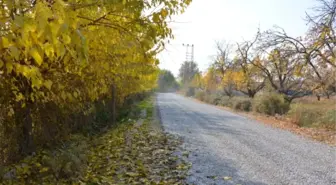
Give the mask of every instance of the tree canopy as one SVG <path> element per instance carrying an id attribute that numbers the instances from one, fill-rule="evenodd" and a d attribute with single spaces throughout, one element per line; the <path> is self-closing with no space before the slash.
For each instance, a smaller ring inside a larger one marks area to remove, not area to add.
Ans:
<path id="1" fill-rule="evenodd" d="M 160 73 L 158 79 L 158 90 L 161 92 L 165 92 L 174 91 L 178 90 L 179 86 L 179 85 L 176 80 L 174 76 L 171 72 L 172 71 L 166 70 L 160 70 Z"/>
<path id="2" fill-rule="evenodd" d="M 15 123 L 7 122 L 2 127 L 8 128 L 17 127 L 22 144 L 19 148 L 21 153 L 27 153 L 32 147 L 34 140 L 33 135 L 37 128 L 38 111 L 44 110 L 42 107 L 52 104 L 68 113 L 80 113 L 89 114 L 93 104 L 102 98 L 112 96 L 113 92 L 117 92 L 117 101 L 121 102 L 129 95 L 149 90 L 155 87 L 159 71 L 158 66 L 159 62 L 156 56 L 164 47 L 164 40 L 172 38 L 173 34 L 167 23 L 171 16 L 184 12 L 185 8 L 190 4 L 191 0 L 119 0 L 115 1 L 95 0 L 86 0 L 82 1 L 72 0 L 14 0 L 0 0 L 0 75 L 1 108 L 11 120 L 15 116 Z"/>
<path id="3" fill-rule="evenodd" d="M 179 77 L 183 85 L 190 85 L 195 75 L 199 73 L 198 64 L 192 61 L 186 61 L 184 62 L 183 62 L 179 70 Z"/>

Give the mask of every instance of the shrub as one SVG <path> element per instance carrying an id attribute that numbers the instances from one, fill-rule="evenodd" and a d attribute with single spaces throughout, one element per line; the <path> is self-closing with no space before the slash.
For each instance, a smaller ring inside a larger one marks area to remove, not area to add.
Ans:
<path id="1" fill-rule="evenodd" d="M 293 105 L 291 109 L 288 113 L 289 117 L 291 118 L 294 123 L 300 126 L 311 126 L 315 121 L 316 117 L 319 118 L 322 116 L 321 112 L 319 112 L 315 110 L 309 109 L 302 107 L 302 104 L 298 104 L 294 106 Z"/>
<path id="2" fill-rule="evenodd" d="M 195 88 L 193 87 L 188 87 L 185 93 L 185 96 L 190 97 L 195 95 Z"/>
<path id="3" fill-rule="evenodd" d="M 246 111 L 250 111 L 252 107 L 252 103 L 250 99 L 248 98 L 242 97 L 238 97 L 236 98 L 232 98 L 231 100 L 232 108 L 236 109 L 234 110 Z"/>
<path id="4" fill-rule="evenodd" d="M 16 164 L 5 167 L 0 174 L 0 181 L 7 180 L 17 182 L 21 182 L 20 184 L 34 184 L 30 182 L 40 182 L 37 184 L 42 184 L 41 181 L 52 182 L 56 181 L 68 180 L 79 181 L 83 175 L 87 167 L 88 155 L 87 157 L 86 152 L 89 148 L 89 142 L 88 138 L 78 134 L 76 135 L 72 135 L 68 142 L 51 150 L 44 149 L 39 151 L 35 154 L 27 157 Z M 18 184 L 20 183 L 12 183 L 14 184 Z"/>
<path id="5" fill-rule="evenodd" d="M 331 129 L 336 130 L 336 110 L 329 110 L 324 113 L 322 117 L 318 123 L 320 124 L 318 125 L 322 125 L 327 128 Z"/>
<path id="6" fill-rule="evenodd" d="M 271 94 L 265 94 L 259 97 L 255 98 L 254 102 L 253 103 L 253 107 L 255 111 L 261 113 L 274 116 L 275 114 L 279 114 L 282 115 L 288 112 L 289 108 L 289 103 L 285 102 L 285 101 L 282 95 L 273 93 L 269 93 Z"/>
<path id="7" fill-rule="evenodd" d="M 197 90 L 195 94 L 196 99 L 201 100 L 199 101 L 204 101 L 207 94 L 205 94 L 207 93 L 201 90 Z"/>
<path id="8" fill-rule="evenodd" d="M 218 94 L 210 94 L 205 96 L 205 100 L 204 101 L 210 104 L 217 105 L 218 105 L 221 99 L 220 95 Z"/>
<path id="9" fill-rule="evenodd" d="M 327 110 L 320 107 L 307 105 L 308 104 L 302 104 L 298 103 L 298 104 L 293 105 L 288 113 L 288 117 L 296 124 L 302 127 L 322 127 L 335 130 L 336 122 L 336 110 Z"/>
<path id="10" fill-rule="evenodd" d="M 219 105 L 228 107 L 232 107 L 232 102 L 230 97 L 228 96 L 223 96 L 220 98 Z"/>

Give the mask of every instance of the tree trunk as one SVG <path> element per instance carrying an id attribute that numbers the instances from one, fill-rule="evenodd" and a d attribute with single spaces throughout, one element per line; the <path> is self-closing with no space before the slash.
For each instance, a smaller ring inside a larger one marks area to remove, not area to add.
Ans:
<path id="1" fill-rule="evenodd" d="M 284 99 L 286 103 L 291 104 L 292 100 L 293 102 L 293 97 L 287 96 L 285 96 Z"/>
<path id="2" fill-rule="evenodd" d="M 328 93 L 326 93 L 327 99 L 330 99 L 330 94 Z"/>
<path id="3" fill-rule="evenodd" d="M 249 92 L 248 96 L 252 99 L 253 99 L 256 93 L 250 92 Z"/>
<path id="4" fill-rule="evenodd" d="M 112 118 L 112 124 L 115 124 L 116 122 L 116 115 L 117 117 L 116 112 L 116 87 L 113 83 L 112 88 L 112 104 L 111 108 Z"/>
<path id="5" fill-rule="evenodd" d="M 316 95 L 318 101 L 320 101 L 320 96 L 318 95 Z"/>
<path id="6" fill-rule="evenodd" d="M 18 106 L 15 113 L 17 113 L 16 118 L 17 125 L 21 125 L 21 139 L 19 145 L 19 150 L 22 156 L 25 156 L 30 154 L 35 151 L 35 147 L 34 143 L 32 130 L 33 128 L 31 113 L 32 114 L 33 103 L 31 102 L 27 102 L 26 107 L 22 108 L 21 105 L 18 105 Z"/>

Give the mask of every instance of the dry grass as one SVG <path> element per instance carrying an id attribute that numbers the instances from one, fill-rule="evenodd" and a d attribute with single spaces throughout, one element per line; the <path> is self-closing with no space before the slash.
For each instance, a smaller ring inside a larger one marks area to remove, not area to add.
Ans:
<path id="1" fill-rule="evenodd" d="M 291 108 L 287 116 L 289 118 L 293 121 L 292 122 L 302 127 L 307 127 L 324 128 L 330 130 L 336 130 L 336 101 L 335 97 L 329 99 L 325 99 L 318 101 L 312 97 L 305 97 L 300 99 L 299 99 L 292 103 Z"/>
<path id="2" fill-rule="evenodd" d="M 333 96 L 329 99 L 323 98 L 322 97 L 320 101 L 317 101 L 316 97 L 308 96 L 306 97 L 304 97 L 297 99 L 294 100 L 293 103 L 294 104 L 300 103 L 305 105 L 306 106 L 314 107 L 319 108 L 327 109 L 329 110 L 336 109 L 336 96 Z"/>

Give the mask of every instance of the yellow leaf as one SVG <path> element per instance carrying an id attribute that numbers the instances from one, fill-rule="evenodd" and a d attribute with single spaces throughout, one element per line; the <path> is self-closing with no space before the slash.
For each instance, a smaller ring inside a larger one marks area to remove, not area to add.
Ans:
<path id="1" fill-rule="evenodd" d="M 4 48 L 8 48 L 10 44 L 8 39 L 6 37 L 2 37 L 2 45 Z"/>
<path id="2" fill-rule="evenodd" d="M 6 65 L 7 73 L 11 73 L 13 69 L 13 63 L 11 61 L 8 61 L 7 63 L 6 61 Z"/>
<path id="3" fill-rule="evenodd" d="M 34 59 L 38 65 L 41 65 L 42 63 L 42 58 L 38 51 L 36 50 L 38 49 L 33 48 L 30 50 L 30 54 Z"/>
<path id="4" fill-rule="evenodd" d="M 153 21 L 156 23 L 160 22 L 160 18 L 158 13 L 154 13 L 153 16 Z"/>
<path id="5" fill-rule="evenodd" d="M 67 96 L 66 98 L 66 94 L 63 90 L 61 93 L 61 98 L 64 100 L 66 100 Z"/>
<path id="6" fill-rule="evenodd" d="M 231 180 L 232 178 L 228 176 L 223 177 L 224 180 Z"/>
<path id="7" fill-rule="evenodd" d="M 44 82 L 44 86 L 49 90 L 51 90 L 52 82 L 51 80 L 47 80 Z"/>
<path id="8" fill-rule="evenodd" d="M 78 97 L 78 93 L 75 91 L 73 94 L 73 95 L 76 99 Z"/>
<path id="9" fill-rule="evenodd" d="M 39 78 L 35 76 L 36 77 L 32 77 L 31 80 L 33 88 L 34 87 L 39 87 L 37 88 L 41 87 L 42 83 L 42 82 Z"/>
<path id="10" fill-rule="evenodd" d="M 18 102 L 24 99 L 24 97 L 22 93 L 19 93 L 16 97 L 16 101 Z"/>
<path id="11" fill-rule="evenodd" d="M 49 170 L 49 168 L 48 167 L 44 167 L 39 171 L 41 172 L 45 172 Z"/>
<path id="12" fill-rule="evenodd" d="M 47 56 L 48 57 L 53 57 L 54 52 L 54 48 L 53 47 L 50 43 L 46 43 L 44 46 L 45 53 Z"/>
<path id="13" fill-rule="evenodd" d="M 11 107 L 8 113 L 8 117 L 9 115 L 10 117 L 14 115 L 14 109 L 12 108 Z"/>
<path id="14" fill-rule="evenodd" d="M 70 44 L 71 42 L 71 37 L 68 35 L 64 35 L 63 38 L 64 44 Z"/>
<path id="15" fill-rule="evenodd" d="M 9 47 L 11 56 L 13 56 L 17 61 L 19 59 L 19 55 L 20 55 L 19 51 L 15 46 L 11 46 Z"/>
<path id="16" fill-rule="evenodd" d="M 166 18 L 167 14 L 168 16 L 168 11 L 166 9 L 162 9 L 161 12 L 161 16 L 164 18 Z"/>

